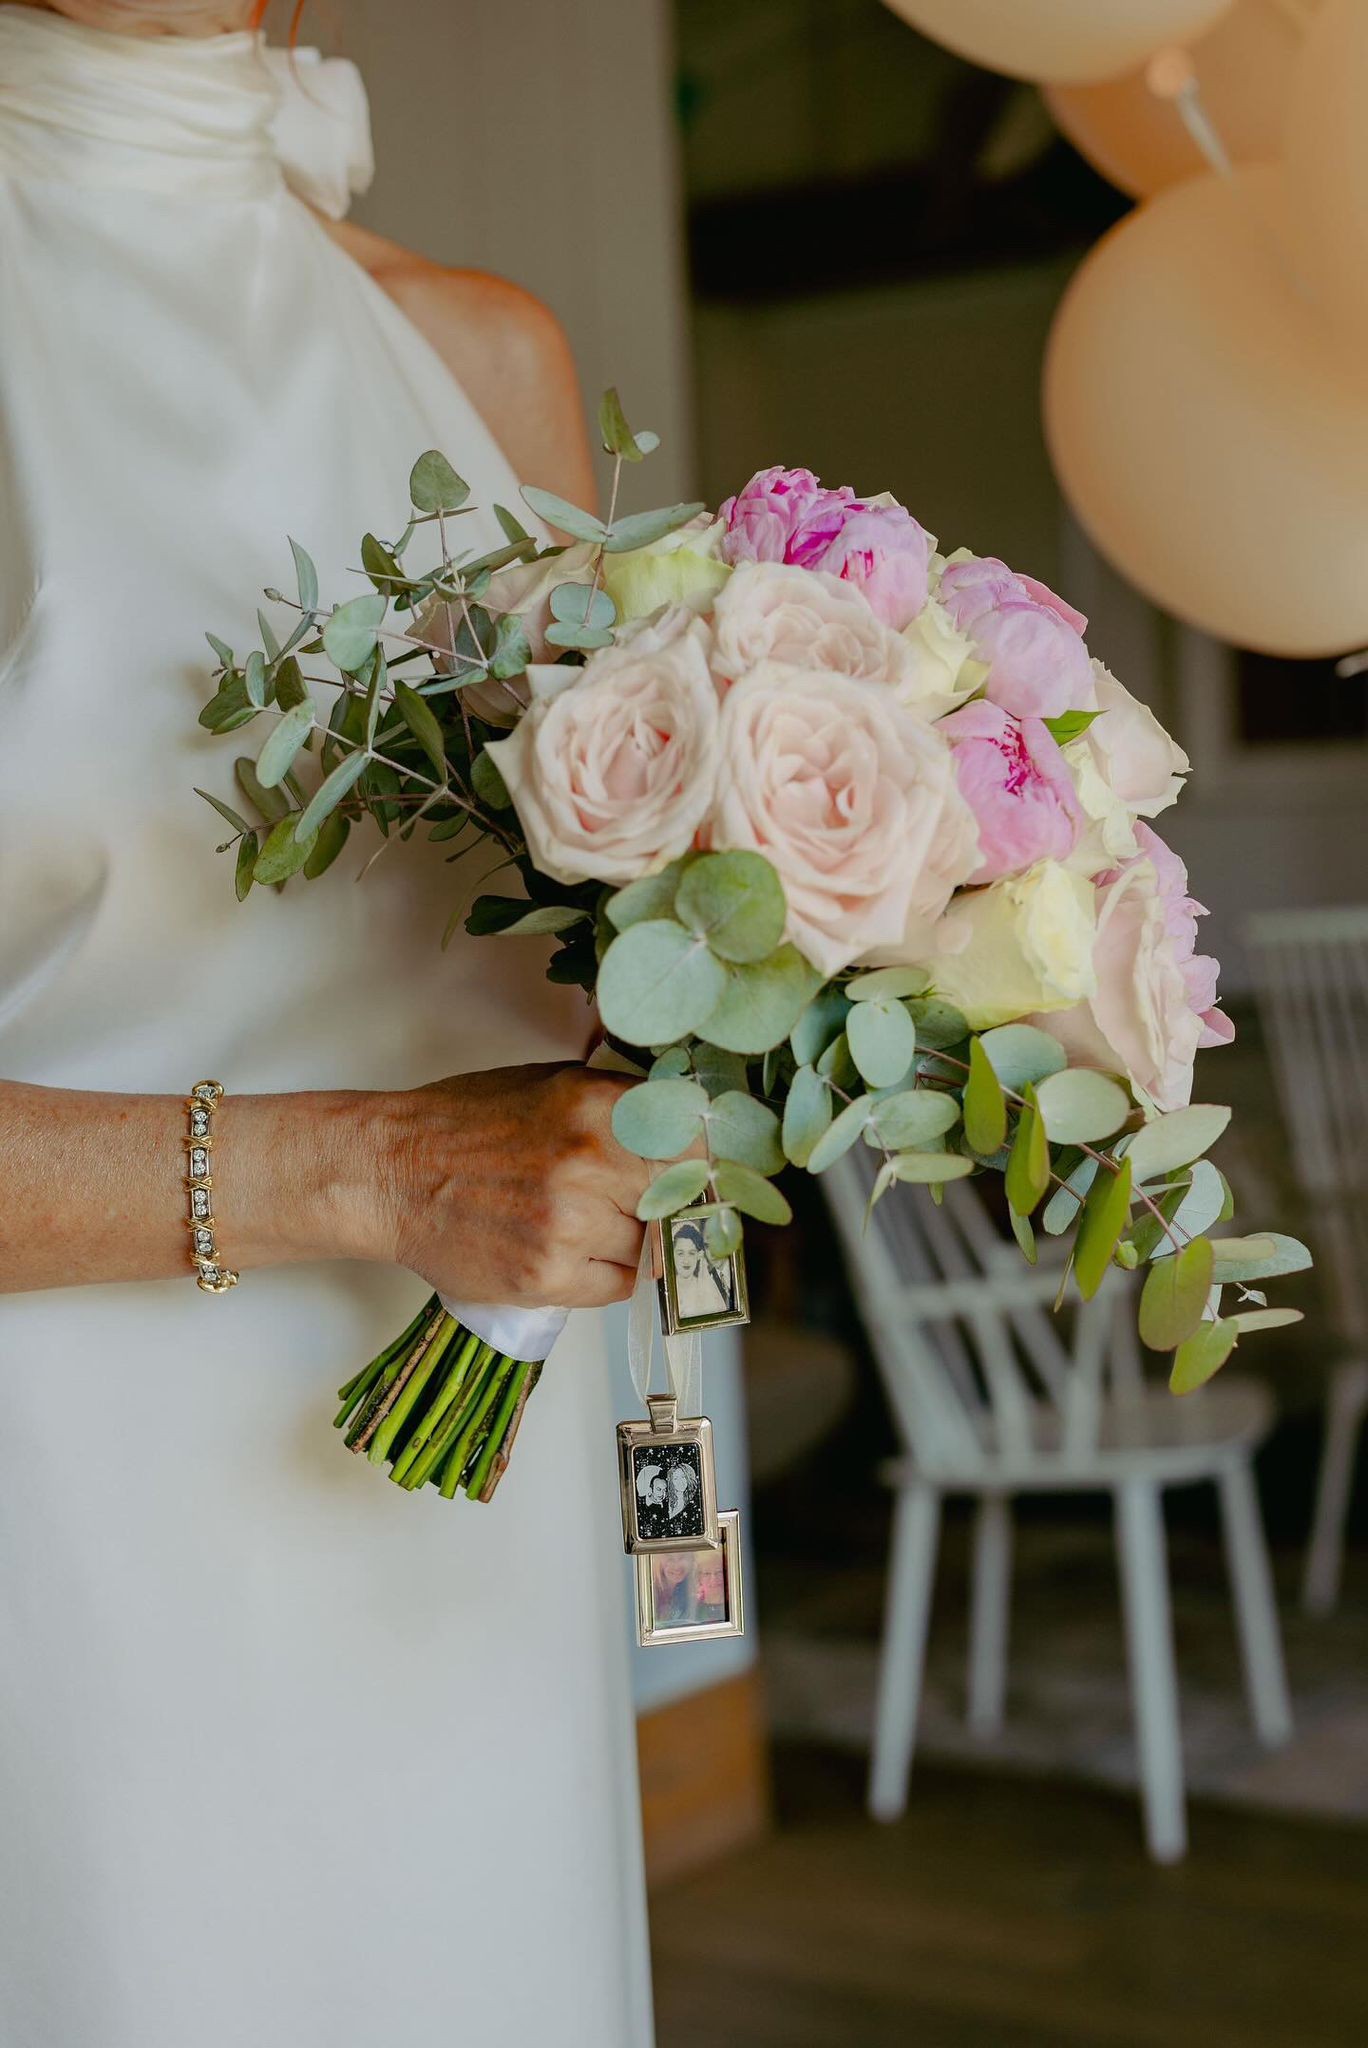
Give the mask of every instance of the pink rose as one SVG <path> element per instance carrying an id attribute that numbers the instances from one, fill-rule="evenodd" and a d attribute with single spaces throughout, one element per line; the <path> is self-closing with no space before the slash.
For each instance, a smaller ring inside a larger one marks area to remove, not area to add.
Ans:
<path id="1" fill-rule="evenodd" d="M 1199 1048 L 1231 1041 L 1234 1025 L 1214 1007 L 1217 962 L 1195 952 L 1196 918 L 1204 912 L 1188 895 L 1184 863 L 1146 826 L 1139 825 L 1142 853 L 1097 881 L 1097 934 L 1092 955 L 1098 988 L 1090 1000 L 1065 1014 L 1052 1016 L 1048 1024 L 1078 1063 L 1098 1065 L 1127 1073 L 1136 1088 L 1162 1111 L 1184 1106 L 1191 1098 L 1194 1058 Z"/>
<path id="2" fill-rule="evenodd" d="M 946 563 L 937 594 L 956 626 L 970 635 L 975 654 L 988 665 L 986 696 L 1017 716 L 1056 717 L 1067 711 L 1094 708 L 1094 679 L 1082 633 L 1087 621 L 1036 579 L 1020 577 L 994 558 L 967 557 Z"/>
<path id="3" fill-rule="evenodd" d="M 937 730 L 952 742 L 958 786 L 976 818 L 984 860 L 969 880 L 982 885 L 1027 868 L 1043 858 L 1064 862 L 1073 851 L 1086 821 L 1069 770 L 1058 745 L 1040 719 L 1015 720 L 996 704 L 977 700 L 941 721 Z"/>
<path id="4" fill-rule="evenodd" d="M 515 805 L 535 866 L 554 879 L 572 883 L 588 879 L 621 884 L 655 871 L 687 851 L 714 796 L 718 733 L 717 695 L 707 660 L 707 627 L 685 606 L 666 611 L 652 624 L 626 629 L 613 647 L 594 653 L 582 669 L 564 666 L 528 670 L 535 700 L 507 739 L 488 745 Z"/>
<path id="5" fill-rule="evenodd" d="M 869 503 L 858 498 L 850 487 L 826 488 L 809 471 L 773 468 L 757 474 L 738 495 L 722 505 L 720 515 L 726 525 L 721 552 L 726 562 L 765 561 L 824 571 L 857 586 L 883 622 L 900 631 L 916 617 L 927 601 L 931 538 L 905 508 L 893 502 Z"/>
<path id="6" fill-rule="evenodd" d="M 805 672 L 764 662 L 730 690 L 723 705 L 716 804 L 705 828 L 706 843 L 716 849 L 745 848 L 764 852 L 783 880 L 789 908 L 788 937 L 825 976 L 881 948 L 899 947 L 913 916 L 936 917 L 979 860 L 973 821 L 955 786 L 950 752 L 936 730 L 899 706 L 888 692 L 838 674 Z"/>
<path id="7" fill-rule="evenodd" d="M 725 501 L 718 512 L 726 527 L 722 547 L 723 560 L 733 564 L 744 561 L 784 562 L 794 529 L 805 512 L 818 498 L 833 498 L 851 504 L 856 496 L 848 487 L 842 492 L 825 492 L 811 471 L 775 466 L 754 475 L 741 492 Z"/>

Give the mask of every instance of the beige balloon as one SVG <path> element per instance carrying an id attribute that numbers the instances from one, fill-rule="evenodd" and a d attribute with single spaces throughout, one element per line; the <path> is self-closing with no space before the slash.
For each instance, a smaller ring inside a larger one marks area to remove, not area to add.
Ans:
<path id="1" fill-rule="evenodd" d="M 1207 29 L 1229 6 L 1232 0 L 887 0 L 895 11 L 929 37 L 983 66 L 1029 80 L 1072 82 L 1096 81 L 1121 74 L 1167 43 L 1185 40 Z"/>
<path id="2" fill-rule="evenodd" d="M 1085 530 L 1124 576 L 1161 607 L 1229 642 L 1284 656 L 1325 655 L 1368 644 L 1368 356 L 1337 341 L 1279 251 L 1291 225 L 1281 173 L 1271 166 L 1179 184 L 1141 207 L 1105 237 L 1076 274 L 1056 315 L 1045 363 L 1044 410 L 1048 446 L 1062 489 Z"/>
<path id="3" fill-rule="evenodd" d="M 1236 4 L 1205 34 L 1191 42 L 1189 52 L 1201 103 L 1234 164 L 1275 160 L 1281 152 L 1294 71 L 1317 0 L 1236 0 Z M 1201 174 L 1208 166 L 1171 99 L 1161 98 L 1151 88 L 1143 65 L 1120 78 L 1098 84 L 1045 86 L 1044 97 L 1054 119 L 1071 142 L 1110 181 L 1134 197 L 1149 196 L 1182 179 Z"/>
<path id="4" fill-rule="evenodd" d="M 1309 31 L 1293 84 L 1286 129 L 1285 160 L 1288 190 L 1297 223 L 1300 265 L 1328 317 L 1368 342 L 1368 133 L 1365 129 L 1365 109 L 1368 105 L 1368 8 L 1359 0 L 1327 0 Z"/>

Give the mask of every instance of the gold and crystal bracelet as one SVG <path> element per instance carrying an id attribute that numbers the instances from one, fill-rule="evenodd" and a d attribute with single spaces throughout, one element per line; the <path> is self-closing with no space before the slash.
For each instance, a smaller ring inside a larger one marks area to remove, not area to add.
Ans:
<path id="1" fill-rule="evenodd" d="M 217 1294 L 225 1293 L 238 1283 L 239 1274 L 224 1264 L 218 1254 L 211 1203 L 212 1186 L 213 1114 L 225 1090 L 217 1081 L 197 1081 L 186 1101 L 189 1128 L 183 1142 L 187 1151 L 187 1172 L 185 1178 L 188 1200 L 188 1226 L 191 1232 L 191 1255 L 200 1289 Z"/>

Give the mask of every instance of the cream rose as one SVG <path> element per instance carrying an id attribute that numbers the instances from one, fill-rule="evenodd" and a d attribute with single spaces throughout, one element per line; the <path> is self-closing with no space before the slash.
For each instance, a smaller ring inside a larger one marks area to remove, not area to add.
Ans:
<path id="1" fill-rule="evenodd" d="M 580 671 L 568 666 L 530 672 L 539 694 L 510 737 L 487 747 L 510 792 L 537 868 L 568 884 L 590 879 L 622 884 L 656 870 L 687 851 L 714 796 L 718 750 L 718 702 L 707 660 L 707 630 L 683 607 L 665 612 L 655 623 L 625 632 L 614 647 L 595 653 Z"/>
<path id="2" fill-rule="evenodd" d="M 947 610 L 932 596 L 918 615 L 901 634 L 914 659 L 913 689 L 899 691 L 902 700 L 933 721 L 962 705 L 981 686 L 987 674 L 987 665 L 973 657 L 971 640 L 955 627 Z"/>
<path id="3" fill-rule="evenodd" d="M 965 807 L 957 792 L 949 749 L 933 730 L 877 686 L 835 673 L 813 673 L 766 660 L 729 691 L 723 705 L 717 799 L 704 831 L 710 847 L 758 849 L 771 861 L 784 883 L 789 909 L 788 936 L 824 975 L 901 941 L 915 913 L 937 916 L 979 859 L 976 832 L 965 832 Z"/>
<path id="4" fill-rule="evenodd" d="M 701 514 L 649 546 L 603 557 L 602 583 L 623 622 L 649 617 L 666 605 L 682 604 L 699 613 L 707 611 L 733 572 L 719 555 L 724 523 L 717 516 Z"/>
<path id="5" fill-rule="evenodd" d="M 925 956 L 935 992 L 962 1011 L 973 1030 L 985 1030 L 1036 1013 L 1066 1009 L 1092 995 L 1096 985 L 1092 954 L 1096 929 L 1092 884 L 1062 864 L 1047 859 L 1023 873 L 958 897 L 950 914 L 944 950 Z"/>
<path id="6" fill-rule="evenodd" d="M 1117 798 L 1134 814 L 1153 819 L 1177 799 L 1191 765 L 1188 757 L 1167 733 L 1147 705 L 1135 697 L 1096 659 L 1092 663 L 1100 715 L 1094 719 L 1085 736 L 1099 771 Z"/>
<path id="7" fill-rule="evenodd" d="M 723 685 L 737 682 L 768 661 L 805 671 L 831 673 L 888 685 L 896 694 L 915 685 L 915 659 L 898 634 L 880 620 L 854 585 L 826 573 L 770 562 L 742 562 L 714 605 L 714 671 Z"/>

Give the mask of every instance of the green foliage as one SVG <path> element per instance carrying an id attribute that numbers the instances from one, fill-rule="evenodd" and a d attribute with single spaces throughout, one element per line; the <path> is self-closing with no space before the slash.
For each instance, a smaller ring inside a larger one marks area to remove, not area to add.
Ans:
<path id="1" fill-rule="evenodd" d="M 345 845 L 350 829 L 349 820 L 340 812 L 334 811 L 324 821 L 318 831 L 302 871 L 307 879 L 316 879 L 336 860 Z"/>
<path id="2" fill-rule="evenodd" d="M 1029 1216 L 1041 1200 L 1049 1184 L 1050 1168 L 1048 1142 L 1043 1121 L 1036 1106 L 1034 1088 L 1027 1087 L 1024 1106 L 1020 1112 L 1005 1175 L 1005 1189 L 1009 1205 L 1017 1214 Z"/>
<path id="3" fill-rule="evenodd" d="M 648 920 L 667 919 L 673 916 L 677 889 L 686 864 L 682 858 L 651 875 L 642 877 L 619 890 L 608 898 L 604 913 L 617 931 L 624 931 L 634 924 Z"/>
<path id="4" fill-rule="evenodd" d="M 891 1087 L 905 1081 L 917 1052 L 915 1030 L 907 1008 L 896 998 L 875 998 L 854 1003 L 846 1021 L 846 1033 L 852 1059 L 861 1076 L 870 1087 Z"/>
<path id="5" fill-rule="evenodd" d="M 1049 1141 L 1061 1144 L 1080 1144 L 1100 1141 L 1118 1131 L 1131 1113 L 1131 1100 L 1119 1085 L 1102 1074 L 1082 1067 L 1057 1071 L 1041 1080 L 1035 1093 Z"/>
<path id="6" fill-rule="evenodd" d="M 726 1161 L 718 1164 L 712 1178 L 718 1199 L 761 1222 L 783 1226 L 791 1221 L 792 1212 L 788 1201 L 772 1182 L 750 1166 L 736 1161 Z"/>
<path id="7" fill-rule="evenodd" d="M 531 486 L 522 486 L 521 495 L 532 511 L 548 525 L 559 529 L 577 539 L 601 543 L 607 539 L 607 526 L 594 515 L 551 492 Z"/>
<path id="8" fill-rule="evenodd" d="M 740 1218 L 735 1209 L 723 1205 L 706 1217 L 704 1224 L 705 1243 L 710 1256 L 716 1261 L 721 1262 L 735 1254 L 742 1245 L 742 1227 Z"/>
<path id="9" fill-rule="evenodd" d="M 258 832 L 252 828 L 244 833 L 238 844 L 235 866 L 235 891 L 238 901 L 243 901 L 249 893 L 255 878 L 255 866 L 260 844 Z"/>
<path id="10" fill-rule="evenodd" d="M 791 1029 L 789 1042 L 795 1059 L 800 1065 L 816 1065 L 825 1051 L 843 1032 L 851 1004 L 838 985 L 831 984 L 820 988 Z"/>
<path id="11" fill-rule="evenodd" d="M 368 764 L 365 753 L 355 752 L 344 757 L 325 778 L 308 803 L 300 820 L 299 830 L 303 836 L 311 837 L 353 788 Z"/>
<path id="12" fill-rule="evenodd" d="M 945 1135 L 960 1118 L 960 1105 L 952 1095 L 936 1089 L 916 1088 L 892 1093 L 875 1099 L 865 1140 L 893 1151 L 909 1148 L 924 1149 L 934 1140 Z"/>
<path id="13" fill-rule="evenodd" d="M 423 749 L 439 779 L 445 783 L 447 777 L 445 750 L 440 724 L 430 707 L 418 693 L 396 678 L 393 685 L 395 703 L 406 726 Z"/>
<path id="14" fill-rule="evenodd" d="M 693 502 L 625 516 L 615 520 L 604 541 L 605 551 L 611 553 L 625 552 L 649 545 L 674 531 L 708 509 L 702 502 Z"/>
<path id="15" fill-rule="evenodd" d="M 829 1128 L 833 1119 L 832 1097 L 830 1087 L 811 1065 L 801 1065 L 794 1075 L 784 1105 L 782 1128 L 782 1148 L 790 1162 L 799 1167 L 808 1166 L 814 1148 Z"/>
<path id="16" fill-rule="evenodd" d="M 1199 1328 L 1177 1346 L 1169 1381 L 1170 1390 L 1176 1395 L 1188 1394 L 1205 1384 L 1226 1361 L 1236 1347 L 1240 1332 L 1231 1320 L 1218 1320 L 1202 1322 Z"/>
<path id="17" fill-rule="evenodd" d="M 695 1202 L 709 1183 L 709 1165 L 706 1159 L 690 1159 L 676 1162 L 654 1179 L 639 1201 L 636 1213 L 641 1221 L 660 1220 Z"/>
<path id="18" fill-rule="evenodd" d="M 1231 1116 L 1230 1108 L 1207 1105 L 1194 1105 L 1165 1114 L 1148 1123 L 1134 1135 L 1127 1148 L 1137 1186 L 1193 1162 L 1209 1150 L 1226 1128 Z"/>
<path id="19" fill-rule="evenodd" d="M 285 881 L 303 867 L 312 850 L 313 840 L 297 838 L 297 814 L 292 812 L 273 826 L 255 863 L 254 878 L 258 883 L 271 884 Z"/>
<path id="20" fill-rule="evenodd" d="M 844 984 L 844 992 L 851 1002 L 908 998 L 923 995 L 927 985 L 927 975 L 920 968 L 886 967 L 871 970 L 857 975 Z"/>
<path id="21" fill-rule="evenodd" d="M 925 1050 L 949 1050 L 962 1042 L 969 1036 L 969 1028 L 963 1015 L 952 1005 L 936 997 L 910 999 L 908 1006 L 915 1028 L 918 1045 Z"/>
<path id="22" fill-rule="evenodd" d="M 1059 1041 L 1044 1031 L 1030 1025 L 1012 1024 L 988 1030 L 977 1041 L 1003 1088 L 1019 1093 L 1029 1084 L 1038 1084 L 1064 1068 L 1067 1058 Z"/>
<path id="23" fill-rule="evenodd" d="M 654 1160 L 674 1159 L 689 1149 L 703 1132 L 703 1118 L 708 1108 L 708 1094 L 695 1081 L 679 1078 L 652 1078 L 620 1095 L 613 1108 L 612 1124 L 615 1137 L 625 1149 L 643 1158 Z"/>
<path id="24" fill-rule="evenodd" d="M 967 1176 L 974 1171 L 974 1162 L 960 1154 L 908 1150 L 900 1153 L 887 1160 L 875 1182 L 875 1200 L 895 1181 L 933 1186 Z"/>
<path id="25" fill-rule="evenodd" d="M 1008 1117 L 1006 1100 L 1001 1083 L 982 1040 L 976 1037 L 969 1042 L 969 1074 L 964 1088 L 963 1103 L 965 1139 L 973 1151 L 984 1156 L 992 1156 L 1000 1150 L 1006 1139 Z"/>
<path id="26" fill-rule="evenodd" d="M 780 1122 L 774 1111 L 742 1090 L 732 1090 L 720 1095 L 712 1101 L 707 1117 L 707 1141 L 709 1150 L 714 1159 L 742 1164 L 765 1177 L 777 1173 L 784 1165 L 784 1153 L 780 1137 Z"/>
<path id="27" fill-rule="evenodd" d="M 629 1044 L 647 1046 L 670 1042 L 698 1030 L 726 993 L 725 971 L 703 942 L 672 919 L 654 918 L 632 925 L 615 938 L 601 961 L 598 985 L 599 1008 L 606 1029 Z"/>
<path id="28" fill-rule="evenodd" d="M 1125 1160 L 1117 1174 L 1099 1172 L 1085 1199 L 1074 1247 L 1074 1273 L 1083 1299 L 1091 1299 L 1097 1292 L 1110 1264 L 1117 1244 L 1129 1220 L 1132 1194 L 1131 1162 Z"/>
<path id="29" fill-rule="evenodd" d="M 371 593 L 354 598 L 336 608 L 324 623 L 322 631 L 324 651 L 342 673 L 357 674 L 370 659 L 378 644 L 378 629 L 385 616 L 388 601 L 381 593 Z"/>
<path id="30" fill-rule="evenodd" d="M 820 977 L 793 945 L 785 944 L 755 965 L 723 964 L 708 956 L 722 978 L 720 993 L 701 1023 L 694 1026 L 709 1042 L 724 1049 L 754 1057 L 787 1040 L 802 1011 L 820 983 Z"/>
<path id="31" fill-rule="evenodd" d="M 256 767 L 257 779 L 263 788 L 274 788 L 283 781 L 295 758 L 307 741 L 314 725 L 314 709 L 310 700 L 294 706 L 283 714 L 268 736 L 257 758 Z"/>
<path id="32" fill-rule="evenodd" d="M 787 912 L 784 891 L 772 864 L 756 852 L 740 851 L 701 854 L 684 869 L 675 894 L 674 913 L 687 928 L 706 941 L 715 956 L 731 964 L 754 964 L 764 961 L 781 944 Z"/>
<path id="33" fill-rule="evenodd" d="M 875 1106 L 869 1097 L 860 1097 L 845 1106 L 810 1150 L 807 1165 L 811 1173 L 820 1174 L 837 1161 L 860 1137 L 869 1121 Z"/>
<path id="34" fill-rule="evenodd" d="M 1152 1266 L 1140 1298 L 1139 1329 L 1143 1343 L 1157 1351 L 1174 1351 L 1197 1331 L 1205 1313 L 1214 1271 L 1212 1243 L 1208 1238 L 1194 1238 L 1174 1256 Z"/>
<path id="35" fill-rule="evenodd" d="M 1277 1232 L 1269 1232 L 1252 1239 L 1219 1239 L 1214 1241 L 1219 1263 L 1218 1277 L 1222 1282 L 1249 1283 L 1309 1270 L 1312 1264 L 1311 1253 L 1296 1239 Z"/>
<path id="36" fill-rule="evenodd" d="M 410 500 L 417 511 L 425 516 L 458 511 L 469 499 L 469 486 L 461 479 L 445 456 L 433 448 L 420 455 L 410 474 Z"/>

